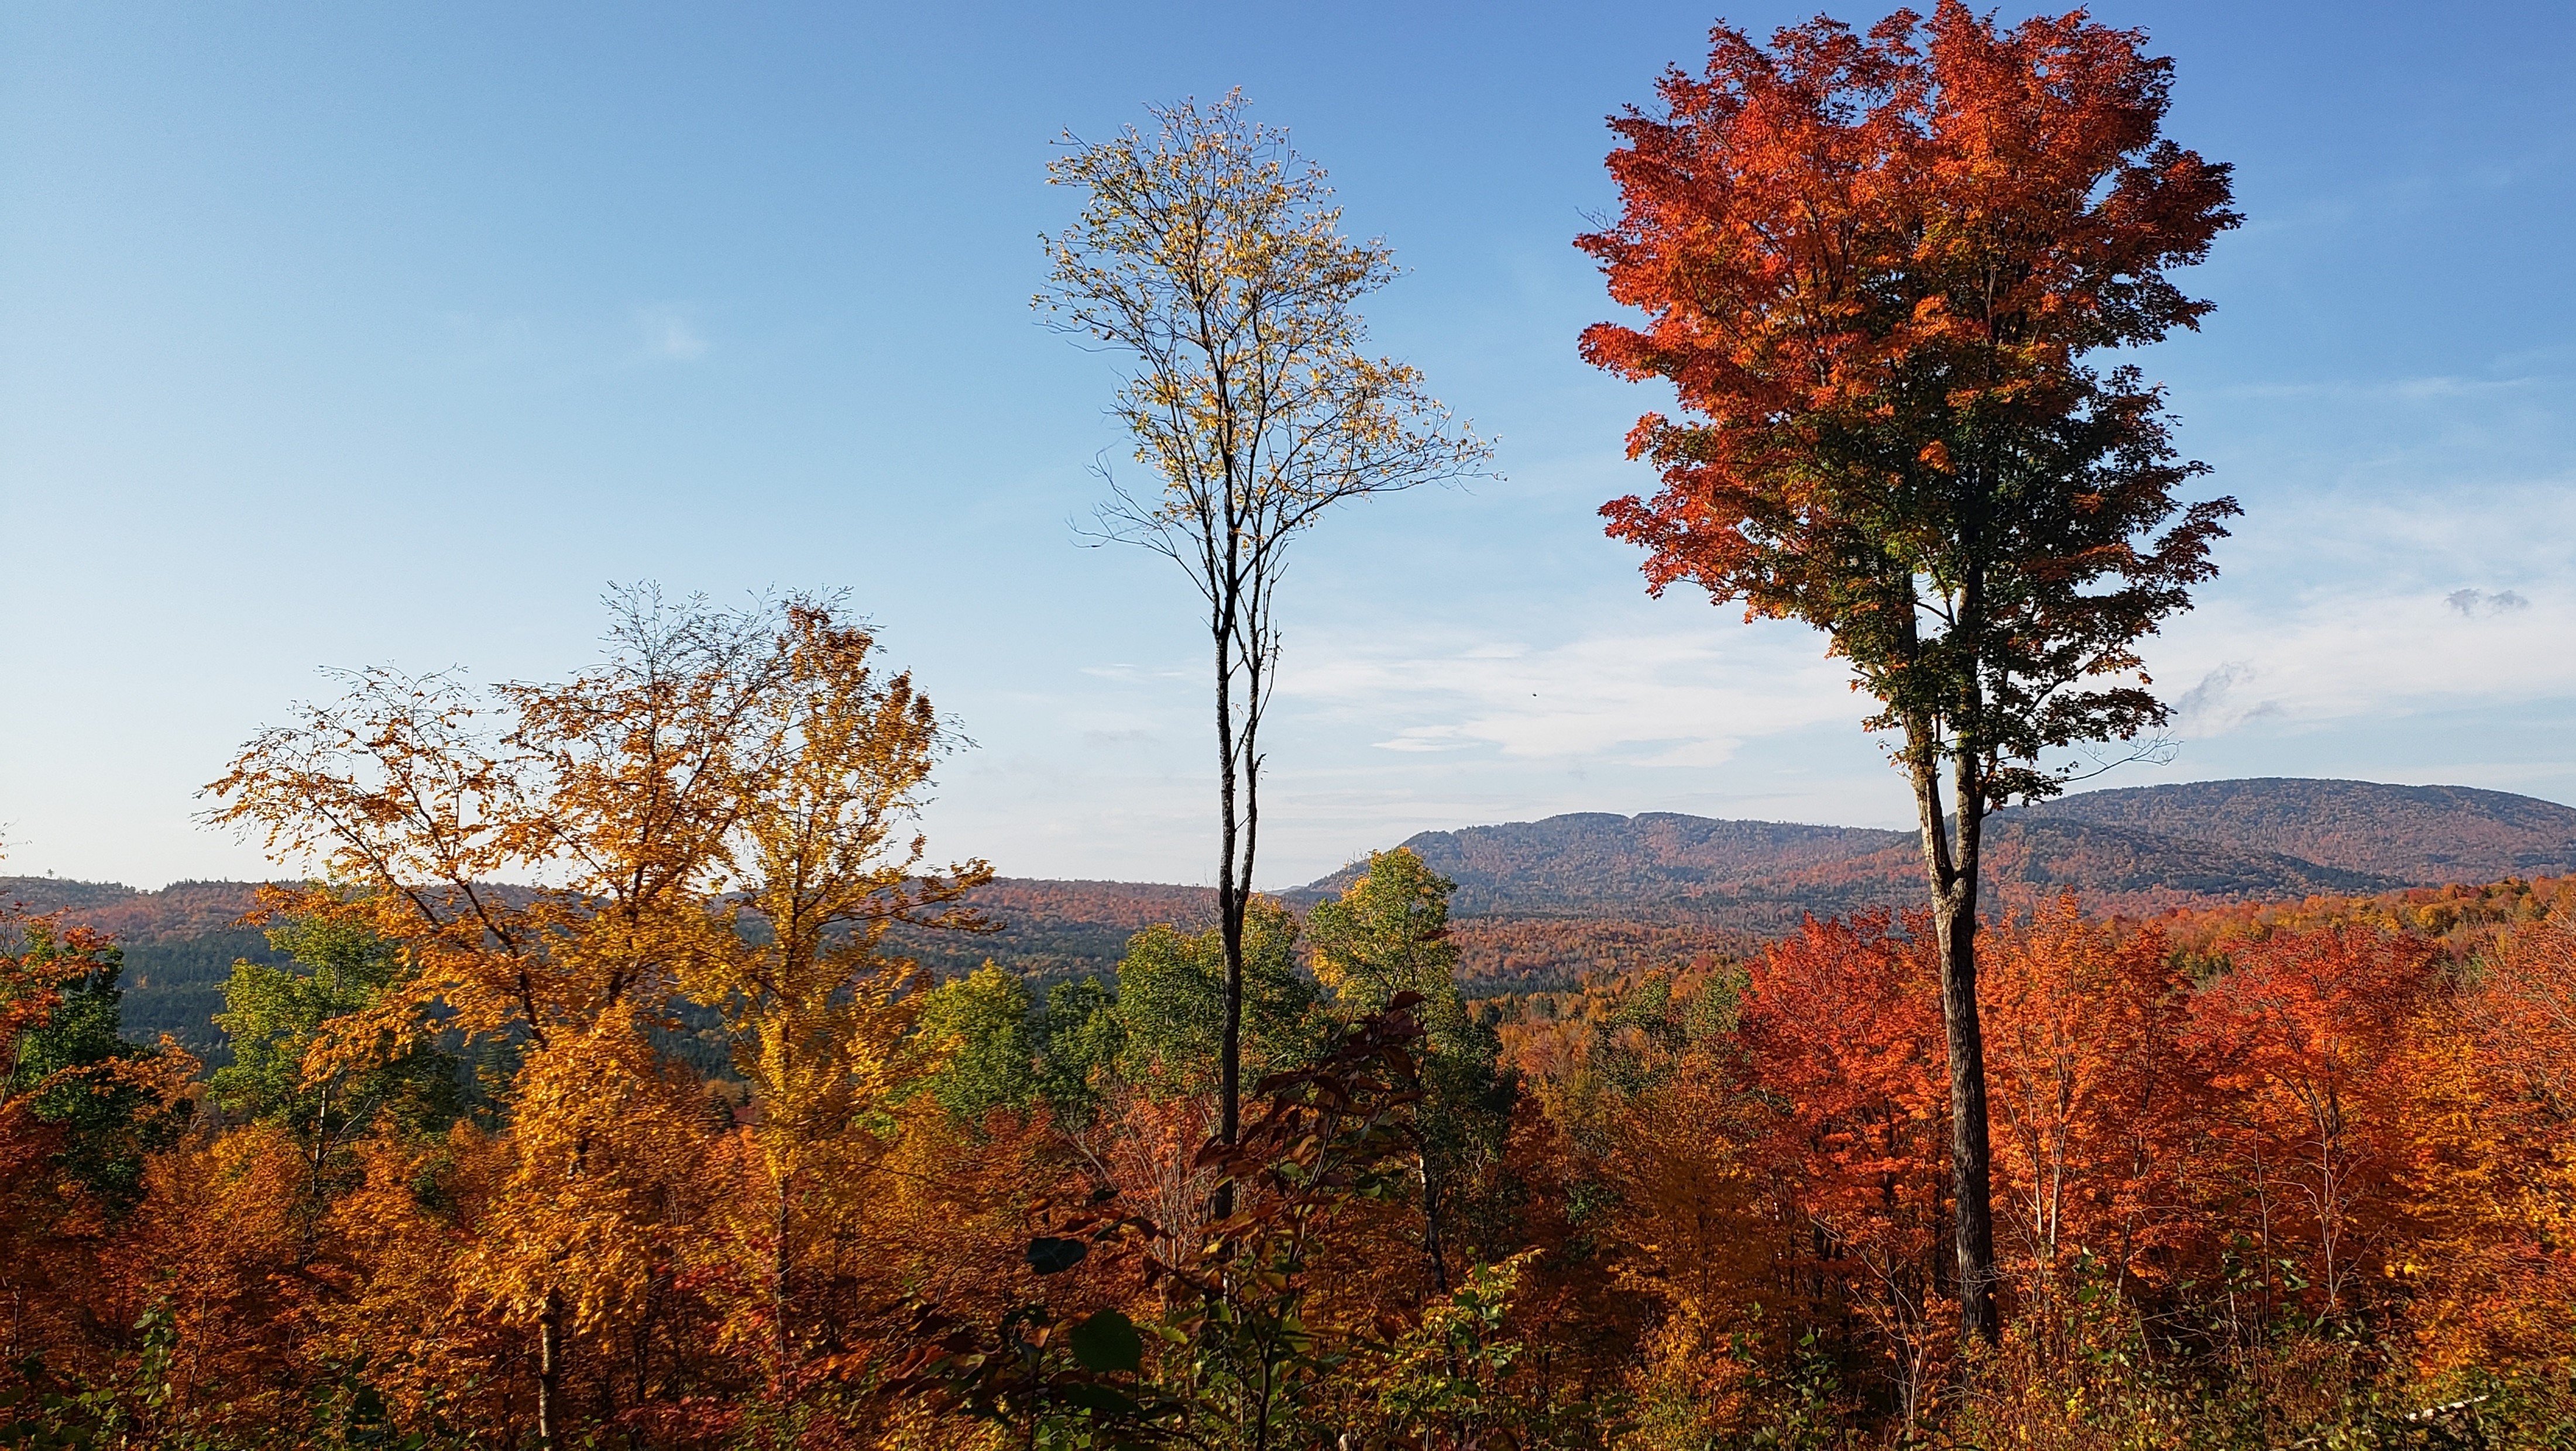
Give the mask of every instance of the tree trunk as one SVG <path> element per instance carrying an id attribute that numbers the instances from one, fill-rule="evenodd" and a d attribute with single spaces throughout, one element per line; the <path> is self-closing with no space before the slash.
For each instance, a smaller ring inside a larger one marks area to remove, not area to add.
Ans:
<path id="1" fill-rule="evenodd" d="M 539 1319 L 538 1326 L 539 1367 L 537 1407 L 537 1433 L 539 1446 L 551 1451 L 557 1446 L 555 1422 L 561 1403 L 562 1348 L 561 1343 L 562 1304 L 559 1293 L 549 1290 Z"/>
<path id="2" fill-rule="evenodd" d="M 1423 1165 L 1424 1175 L 1425 1247 L 1433 1274 L 1435 1292 L 1443 1296 L 1449 1294 L 1450 1286 L 1445 1263 L 1445 1249 L 1442 1227 L 1445 1206 L 1440 1174 L 1434 1170 L 1431 1155 L 1426 1152 Z"/>
<path id="3" fill-rule="evenodd" d="M 1243 989 L 1243 931 L 1249 872 L 1239 883 L 1235 871 L 1239 836 L 1237 746 L 1231 696 L 1231 608 L 1220 613 L 1215 637 L 1218 741 L 1220 760 L 1221 854 L 1217 891 L 1223 971 L 1223 1014 L 1219 1054 L 1219 1135 L 1228 1146 L 1238 1142 L 1240 1106 L 1240 1045 Z M 1231 1216 L 1235 1202 L 1234 1184 L 1227 1178 L 1216 1188 L 1212 1218 L 1220 1221 Z"/>
<path id="4" fill-rule="evenodd" d="M 792 1260 L 789 1242 L 793 1170 L 779 1176 L 773 1210 L 773 1246 L 772 1281 L 774 1351 L 776 1360 L 775 1375 L 784 1381 L 789 1371 L 792 1341 L 790 1324 Z"/>
<path id="5" fill-rule="evenodd" d="M 1959 756 L 1957 853 L 1954 859 L 1934 760 L 1918 753 L 1914 773 L 1931 896 L 1949 1080 L 1954 1243 L 1962 1336 L 1994 1342 L 1999 1338 L 1991 1204 L 1991 1164 L 1982 1031 L 1977 998 L 1976 935 L 1982 804 L 1968 756 Z"/>
<path id="6" fill-rule="evenodd" d="M 1962 1333 L 1994 1342 L 2000 1333 L 1996 1315 L 1989 1134 L 1981 1024 L 1976 999 L 1974 888 L 1971 880 L 1954 900 L 1935 907 L 1936 936 L 1941 960 L 1941 992 L 1950 1080 L 1951 1142 L 1956 1256 L 1959 1280 Z"/>

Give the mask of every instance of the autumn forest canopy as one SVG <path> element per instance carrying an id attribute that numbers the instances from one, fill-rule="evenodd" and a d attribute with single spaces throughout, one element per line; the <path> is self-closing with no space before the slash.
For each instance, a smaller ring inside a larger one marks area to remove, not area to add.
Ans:
<path id="1" fill-rule="evenodd" d="M 2211 488 L 2135 350 L 2211 318 L 2185 277 L 2239 221 L 2229 168 L 2165 133 L 2173 62 L 2080 11 L 2012 24 L 1951 1 L 1858 27 L 1823 18 L 1760 38 L 1729 27 L 1610 124 L 1619 208 L 1580 237 L 1616 313 L 1568 344 L 1655 396 L 1626 441 L 1644 488 L 1600 509 L 1653 590 L 1805 625 L 1848 673 L 1911 833 L 1612 816 L 1423 835 L 1293 894 L 1255 891 L 1290 558 L 1312 528 L 1366 528 L 1368 496 L 1488 474 L 1495 450 L 1410 364 L 1374 353 L 1359 305 L 1396 274 L 1391 247 L 1345 222 L 1322 172 L 1236 96 L 1150 107 L 1141 125 L 1052 153 L 1069 220 L 1043 242 L 1039 320 L 1122 368 L 1108 411 L 1132 438 L 1080 535 L 1164 560 L 1172 625 L 1207 664 L 1210 888 L 1019 882 L 920 824 L 943 762 L 970 745 L 848 591 L 766 591 L 732 604 L 628 583 L 608 592 L 599 652 L 536 681 L 358 667 L 207 768 L 204 824 L 263 846 L 278 877 L 246 901 L 201 890 L 202 1022 L 153 1018 L 104 895 L 0 912 L 0 1446 L 1271 1449 L 2576 1446 L 2576 832 L 2541 802 L 2450 790 L 2408 837 L 2335 783 L 2238 783 L 2142 796 L 2067 788 L 2169 748 L 2145 642 L 2211 578 L 2237 502 Z"/>

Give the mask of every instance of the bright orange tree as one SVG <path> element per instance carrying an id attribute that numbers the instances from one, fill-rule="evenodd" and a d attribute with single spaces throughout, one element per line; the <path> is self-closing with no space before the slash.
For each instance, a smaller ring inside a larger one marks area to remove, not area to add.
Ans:
<path id="1" fill-rule="evenodd" d="M 1799 933 L 1770 944 L 1749 964 L 1739 1028 L 1748 1095 L 1773 1105 L 1752 1152 L 1781 1216 L 1813 1235 L 1805 1271 L 1821 1292 L 1815 1319 L 1839 1307 L 1872 1327 L 1888 1354 L 1889 1381 L 1908 1420 L 1921 1409 L 1952 1346 L 1940 1307 L 1956 1290 L 1940 1272 L 1937 1250 L 1945 1187 L 1935 1169 L 1947 1106 L 1939 1089 L 1938 1032 L 1929 1001 L 1927 956 L 1880 911 L 1845 923 L 1807 920 Z"/>
<path id="2" fill-rule="evenodd" d="M 834 598 L 798 596 L 729 612 L 636 586 L 613 595 L 609 658 L 563 682 L 506 684 L 485 695 L 450 679 L 364 672 L 348 696 L 251 740 L 211 790 L 223 803 L 212 819 L 259 833 L 278 858 L 317 868 L 340 888 L 298 895 L 293 910 L 350 918 L 402 948 L 404 976 L 374 1007 L 327 1024 L 303 1066 L 307 1079 L 442 1027 L 513 1044 L 521 1062 L 503 1095 L 510 1118 L 471 1251 L 454 1257 L 461 1303 L 529 1337 L 536 1372 L 535 1431 L 542 1442 L 559 1434 L 579 1370 L 600 1386 L 629 1354 L 639 1363 L 680 1260 L 701 1252 L 710 1171 L 702 1087 L 656 1052 L 649 1035 L 683 997 L 723 1014 L 761 1108 L 759 1292 L 719 1297 L 745 1321 L 725 1341 L 771 1346 L 777 1369 L 800 1348 L 793 1297 L 799 1251 L 831 1236 L 813 1170 L 868 1168 L 883 1150 L 876 1112 L 911 1059 L 895 1050 L 909 1021 L 908 972 L 876 951 L 886 925 L 972 926 L 958 899 L 991 875 L 979 860 L 931 872 L 910 822 L 944 740 L 938 716 L 904 676 L 878 672 L 869 633 L 834 620 Z"/>
<path id="3" fill-rule="evenodd" d="M 2183 1231 L 2174 1207 L 2176 1166 L 2190 1149 L 2200 1085 L 2180 1046 L 2187 1024 L 2189 984 L 2171 964 L 2164 934 L 2086 919 L 2070 892 L 2000 929 L 1983 966 L 1980 987 L 1998 1123 L 1998 1171 L 2009 1243 L 2031 1296 L 2061 1295 L 2064 1268 L 2079 1255 L 2090 1255 L 2125 1293 L 2139 1276 L 2157 1274 L 2156 1252 L 2173 1248 Z"/>
<path id="4" fill-rule="evenodd" d="M 1607 504 L 1610 533 L 1647 547 L 1652 589 L 1690 580 L 1757 617 L 1801 619 L 1823 630 L 1883 707 L 1868 724 L 1896 732 L 1923 829 L 1948 1046 L 1962 1324 L 1995 1333 L 1986 1113 L 1974 961 L 1981 817 L 2002 803 L 2052 794 L 2065 779 L 2041 758 L 2075 742 L 2132 738 L 2167 718 L 2140 671 L 2136 643 L 2187 601 L 2233 501 L 2181 505 L 2176 490 L 2202 468 L 2175 458 L 2159 391 L 2133 369 L 2089 367 L 2088 353 L 2152 342 L 2208 311 L 2165 277 L 2233 224 L 2228 171 L 2161 137 L 2171 65 L 2142 53 L 2143 35 L 2091 24 L 2080 11 L 2001 31 L 1958 0 L 1943 0 L 1929 19 L 1901 10 L 1864 35 L 1824 18 L 1778 32 L 1770 48 L 1721 26 L 1703 76 L 1669 72 L 1659 86 L 1665 114 L 1614 118 L 1623 145 L 1608 160 L 1625 205 L 1617 222 L 1577 243 L 1602 263 L 1613 299 L 1647 315 L 1642 326 L 1595 324 L 1582 338 L 1586 358 L 1627 378 L 1669 380 L 1688 418 L 1643 417 L 1629 447 L 1662 471 L 1660 493 Z"/>
<path id="5" fill-rule="evenodd" d="M 2406 1074 L 2414 1090 L 2408 1149 L 2419 1232 L 2409 1257 L 2420 1287 L 2414 1310 L 2428 1370 L 2474 1365 L 2576 1363 L 2576 928 L 2562 920 L 2523 923 L 2494 943 L 2470 978 L 2419 1033 Z"/>
<path id="6" fill-rule="evenodd" d="M 2200 1059 L 2219 1101 L 2219 1167 L 2233 1191 L 2233 1218 L 2255 1240 L 2253 1257 L 2266 1298 L 2297 1299 L 2328 1313 L 2349 1310 L 2400 1230 L 2405 1119 L 2413 1094 L 2405 1041 L 2436 986 L 2433 950 L 2422 940 L 2360 926 L 2277 934 L 2239 949 L 2234 966 L 2193 998 L 2187 1045 Z M 2296 1266 L 2297 1282 L 2274 1273 L 2281 1266 Z"/>

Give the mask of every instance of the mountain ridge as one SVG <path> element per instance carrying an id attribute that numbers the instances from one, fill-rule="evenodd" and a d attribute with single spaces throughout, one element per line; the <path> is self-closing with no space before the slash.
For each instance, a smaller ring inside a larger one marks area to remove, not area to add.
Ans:
<path id="1" fill-rule="evenodd" d="M 1999 813 L 1989 825 L 1985 906 L 2008 911 L 2073 888 L 2093 910 L 2140 916 L 2180 909 L 2576 873 L 2576 809 L 2516 793 L 2305 778 L 2257 778 L 2102 790 Z M 1675 812 L 1582 813 L 1416 834 L 1404 842 L 1459 885 L 1453 904 L 1464 975 L 1493 989 L 1567 982 L 1589 970 L 1747 948 L 1804 918 L 1915 906 L 1924 894 L 1918 835 L 1911 831 L 1698 817 Z M 202 1051 L 219 1043 L 208 1023 L 235 957 L 272 958 L 261 932 L 236 925 L 258 883 L 185 881 L 154 891 L 52 878 L 0 878 L 0 898 L 115 933 L 127 951 L 129 1032 L 169 1032 Z M 1110 971 L 1134 932 L 1159 921 L 1200 928 L 1215 915 L 1210 888 L 1170 884 L 1004 877 L 976 897 L 1003 928 L 987 936 L 898 929 L 892 945 L 946 977 L 990 959 L 1042 979 Z M 1337 892 L 1366 868 L 1364 860 L 1276 895 L 1300 907 Z"/>
<path id="2" fill-rule="evenodd" d="M 2078 888 L 2108 911 L 2151 911 L 2199 900 L 2377 890 L 2576 871 L 2576 807 L 2481 788 L 2402 786 L 2324 778 L 2252 778 L 2111 789 L 1999 812 L 1987 825 L 1989 879 L 2000 891 Z M 1632 816 L 1587 812 L 1496 825 L 1419 833 L 1402 843 L 1459 884 L 1457 910 L 1476 914 L 1590 912 L 1612 904 L 1683 916 L 1764 903 L 1803 902 L 1824 913 L 1903 903 L 1920 892 L 1919 832 L 1729 820 L 1653 811 Z M 1307 886 L 1308 892 L 1335 892 L 1365 868 L 1357 861 Z"/>
<path id="3" fill-rule="evenodd" d="M 2564 871 L 2576 862 L 2576 808 L 2516 793 L 2449 785 L 2406 786 L 2332 778 L 2262 777 L 2113 788 L 2069 795 L 2017 810 L 2039 819 L 2071 820 L 2179 835 L 2192 821 L 2220 820 L 2228 840 L 2239 847 L 2299 857 L 2321 865 L 2396 877 L 2416 886 Z"/>

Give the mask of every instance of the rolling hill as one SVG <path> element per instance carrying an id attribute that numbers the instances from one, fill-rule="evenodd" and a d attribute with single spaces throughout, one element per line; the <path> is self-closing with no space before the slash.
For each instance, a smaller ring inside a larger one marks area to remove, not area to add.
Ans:
<path id="1" fill-rule="evenodd" d="M 1914 832 L 1649 814 L 1583 814 L 1419 834 L 1404 843 L 1459 884 L 1454 903 L 1463 975 L 1477 992 L 1563 985 L 1589 973 L 1741 950 L 1802 918 L 1916 904 L 1923 888 Z M 2128 913 L 2374 893 L 2404 887 L 2576 873 L 2576 808 L 2500 791 L 2267 778 L 2103 790 L 2001 814 L 1989 829 L 1988 902 L 2008 905 L 2075 887 L 2095 909 Z M 209 1020 L 234 959 L 269 957 L 262 934 L 233 924 L 251 904 L 252 883 L 184 882 L 150 893 L 119 885 L 0 877 L 0 897 L 114 932 L 126 948 L 128 1032 L 146 1038 L 167 1031 L 204 1054 L 222 1051 Z M 1004 878 L 977 899 L 1001 929 L 978 936 L 899 930 L 894 945 L 946 976 L 989 959 L 1042 979 L 1111 971 L 1132 934 L 1155 921 L 1200 926 L 1213 916 L 1212 894 L 1205 887 Z M 1364 868 L 1355 865 L 1282 895 L 1299 906 L 1340 890 Z"/>
<path id="2" fill-rule="evenodd" d="M 2399 786 L 2344 780 L 2261 778 L 2102 790 L 2072 795 L 2016 813 L 2027 818 L 2123 829 L 2297 858 L 2335 869 L 2373 874 L 2414 886 L 2566 873 L 2576 867 L 2576 808 L 2517 794 L 2455 786 Z"/>
<path id="3" fill-rule="evenodd" d="M 2499 791 L 2271 778 L 2133 788 L 2079 794 L 2001 813 L 1988 827 L 1988 880 L 2004 895 L 2075 887 L 2107 911 L 2145 911 L 2212 901 L 2266 900 L 2576 871 L 2576 808 Z M 1833 913 L 1911 903 L 1920 895 L 1922 866 L 1914 832 L 1718 820 L 1660 812 L 1632 817 L 1583 812 L 1530 822 L 1421 833 L 1403 843 L 1458 883 L 1457 910 L 1475 915 L 1621 915 L 1646 920 L 1703 920 L 1760 931 L 1794 922 L 1801 912 Z M 1354 864 L 1311 885 L 1310 891 L 1337 891 L 1362 869 Z"/>
<path id="4" fill-rule="evenodd" d="M 1461 915 L 1618 917 L 1643 921 L 1700 922 L 1765 933 L 1793 926 L 1804 914 L 1833 915 L 1914 904 L 1922 894 L 1923 866 L 1915 833 L 1725 821 L 1652 813 L 1629 818 L 1586 814 L 1456 832 L 1425 832 L 1403 843 L 1460 885 L 1454 904 Z M 2313 893 L 2370 891 L 2415 879 L 2334 867 L 2288 854 L 2091 823 L 2008 814 L 1988 829 L 1985 880 L 2003 899 L 2073 887 L 2107 910 L 2139 912 L 2198 902 L 2302 897 Z M 1363 869 L 1353 866 L 1311 885 L 1311 892 L 1338 892 Z"/>

